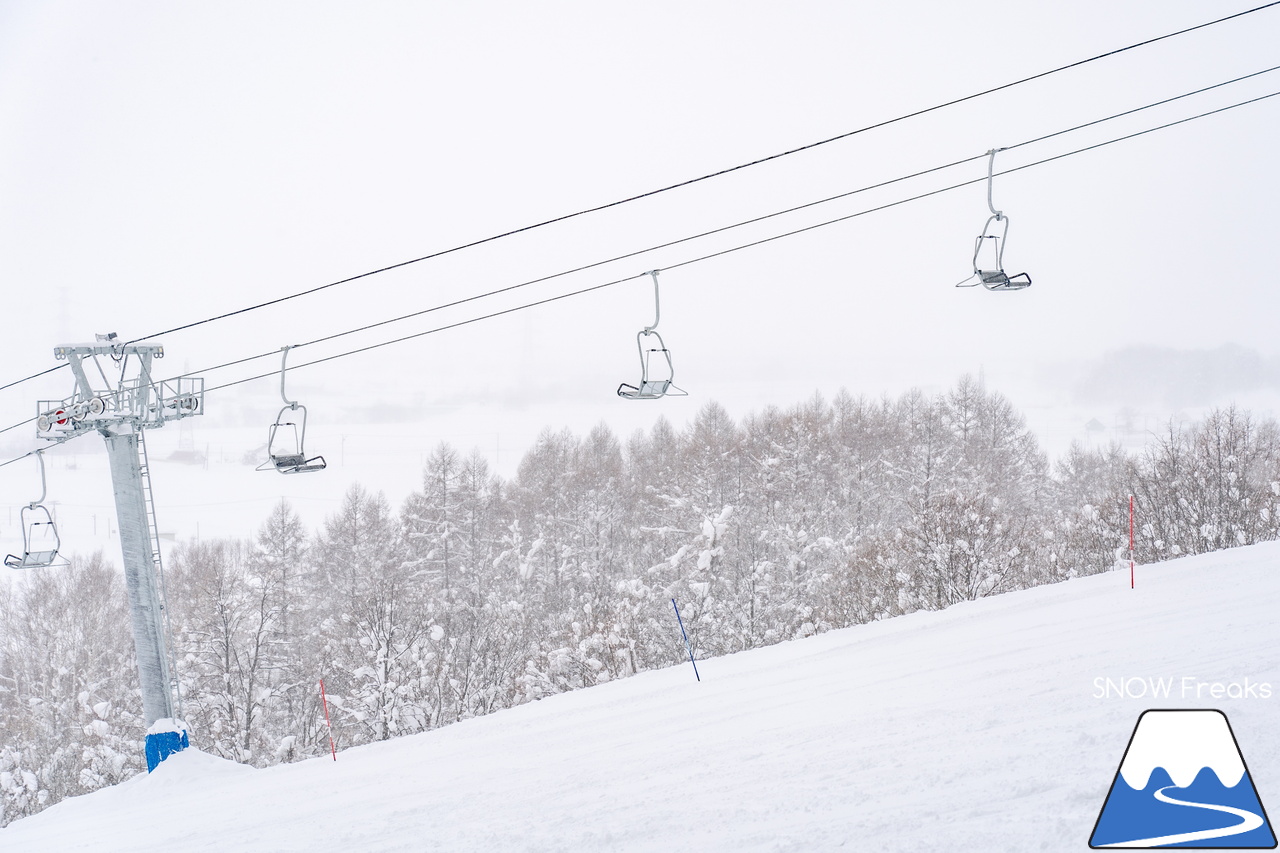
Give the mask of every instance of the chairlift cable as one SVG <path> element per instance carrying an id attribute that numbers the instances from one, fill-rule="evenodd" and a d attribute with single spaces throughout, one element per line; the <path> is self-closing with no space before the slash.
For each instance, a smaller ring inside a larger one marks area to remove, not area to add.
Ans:
<path id="1" fill-rule="evenodd" d="M 47 451 L 53 447 L 57 446 L 71 440 L 74 436 L 70 436 L 47 440 L 49 443 L 44 446 L 31 450 L 23 454 L 0 463 L 0 468 L 10 465 L 36 455 Z M 32 423 L 36 418 L 13 425 L 2 430 L 0 432 L 4 432 Z"/>
<path id="2" fill-rule="evenodd" d="M 424 261 L 436 258 L 550 225 L 609 209 L 736 172 L 944 109 L 1123 53 L 1223 23 L 1279 5 L 1280 0 L 1268 3 L 1216 19 L 1151 38 L 980 91 L 764 157 L 642 193 L 513 229 L 446 249 L 249 306 L 146 335 L 127 342 L 131 344 L 239 315 Z"/>
<path id="3" fill-rule="evenodd" d="M 293 365 L 287 370 L 294 370 L 327 362 L 440 332 L 473 324 L 532 308 L 597 291 L 646 276 L 648 272 L 617 279 L 502 310 L 423 331 L 368 345 L 340 353 L 315 359 L 311 361 Z M 206 388 L 206 394 L 259 379 L 279 375 L 279 370 L 272 371 Z"/>
<path id="4" fill-rule="evenodd" d="M 908 203 L 975 184 L 988 182 L 988 175 L 879 206 L 783 233 L 682 262 L 666 265 L 663 269 L 674 269 L 757 246 L 871 213 Z M 994 176 L 1003 176 L 1138 137 L 1278 96 L 1280 91 L 1272 93 L 1122 136 L 994 173 Z"/>
<path id="5" fill-rule="evenodd" d="M 970 163 L 988 157 L 990 152 L 980 154 L 921 170 L 905 175 L 712 229 L 547 275 L 328 335 L 294 345 L 298 348 L 322 343 L 509 292 L 718 234 L 902 182 Z M 1178 95 L 1004 147 L 999 150 L 1013 150 L 1176 101 L 1268 73 L 1280 70 L 1278 65 Z M 275 355 L 279 350 L 272 350 L 183 374 L 181 378 L 204 374 Z"/>
<path id="6" fill-rule="evenodd" d="M 1008 151 L 1034 144 L 1062 135 L 1160 106 L 1249 79 L 1280 70 L 1280 65 L 1277 65 L 1194 90 L 1099 119 L 1084 123 L 1068 129 L 1055 132 L 1004 147 L 998 150 Z"/>
<path id="7" fill-rule="evenodd" d="M 4 428 L 0 430 L 0 434 L 34 423 L 39 417 L 32 417 L 28 419 Z M 25 458 L 24 456 L 19 458 Z"/>
<path id="8" fill-rule="evenodd" d="M 987 155 L 983 154 L 917 172 L 764 215 L 629 252 L 530 280 L 477 294 L 318 338 L 294 346 L 298 348 L 321 343 L 432 313 L 531 286 L 696 240 L 812 207 L 968 163 Z M 187 373 L 183 377 L 198 375 L 275 355 L 279 351 L 273 350 Z"/>
<path id="9" fill-rule="evenodd" d="M 18 380 L 13 381 L 0 387 L 0 392 L 15 386 L 51 373 L 69 366 L 68 364 L 63 363 Z"/>
<path id="10" fill-rule="evenodd" d="M 357 348 L 292 366 L 289 370 L 315 365 L 456 328 L 461 327 L 604 289 L 650 275 L 646 271 L 465 320 Z M 985 176 L 979 177 L 776 235 L 682 261 L 664 265 L 661 270 L 666 271 L 692 265 L 866 215 L 988 181 Z M 1280 90 L 1272 93 L 1133 133 L 997 172 L 995 176 L 1007 175 L 1203 118 L 1280 95 Z M 229 382 L 207 389 L 206 393 L 277 375 L 279 371 L 273 371 Z"/>
<path id="11" fill-rule="evenodd" d="M 431 329 L 372 344 L 291 366 L 289 370 L 312 366 L 448 330 L 453 329 L 597 291 L 649 275 L 647 271 Z M 793 230 L 663 266 L 662 270 L 672 270 L 720 257 L 841 222 L 988 181 L 989 177 L 983 176 Z M 1083 147 L 994 173 L 998 176 L 1007 175 L 1184 124 L 1279 96 L 1280 90 L 1253 98 Z M 265 378 L 280 375 L 279 369 L 209 387 L 205 394 Z M 33 422 L 37 418 L 31 418 L 0 430 L 1 434 Z M 34 450 L 0 464 L 3 467 L 38 452 Z M 227 365 L 249 361 L 263 356 L 253 356 Z"/>
<path id="12" fill-rule="evenodd" d="M 889 180 L 792 207 L 729 225 L 716 228 L 686 237 L 616 256 L 612 258 L 583 265 L 575 268 L 426 309 L 314 340 L 296 346 L 305 346 L 323 342 L 346 335 L 368 330 L 387 324 L 456 306 L 469 302 L 584 271 L 640 255 L 710 236 L 743 226 L 752 224 L 865 192 L 968 163 L 986 156 L 984 153 Z M 1189 97 L 1279 70 L 1280 66 L 1272 67 L 1217 83 L 1145 105 L 1008 146 L 1003 150 L 1013 150 L 1123 117 Z M 271 351 L 230 361 L 188 375 L 222 369 L 273 355 L 278 351 Z M 54 372 L 69 366 L 66 362 L 14 381 L 0 387 L 1 391 Z M 230 313 L 170 330 L 177 331 L 268 305 L 272 302 Z M 347 279 L 293 295 L 299 296 L 356 279 Z M 462 246 L 416 260 L 423 260 L 468 247 Z M 155 337 L 166 333 L 156 333 L 128 342 L 133 343 Z M 356 277 L 364 277 L 395 268 L 388 267 Z M 24 424 L 18 424 L 11 427 L 0 429 L 1 434 Z M 411 261 L 396 266 L 403 266 L 418 261 Z M 527 230 L 540 226 L 536 225 L 520 230 Z M 1280 5 L 1280 0 L 1276 2 L 1268 5 Z M 1268 8 L 1264 6 L 1251 11 Z M 615 206 L 625 202 L 614 202 Z M 284 297 L 278 302 L 292 297 Z M 1200 26 L 1208 26 L 1214 22 Z M 499 239 L 494 237 L 489 240 Z"/>
<path id="13" fill-rule="evenodd" d="M 40 448 L 36 450 L 32 450 L 26 453 L 8 460 L 4 462 L 0 462 L 0 467 L 4 467 L 30 457 L 49 448 Z M 17 426 L 21 426 L 24 424 L 18 424 Z M 8 430 L 0 430 L 0 432 L 6 431 Z M 13 427 L 7 428 L 12 430 Z"/>

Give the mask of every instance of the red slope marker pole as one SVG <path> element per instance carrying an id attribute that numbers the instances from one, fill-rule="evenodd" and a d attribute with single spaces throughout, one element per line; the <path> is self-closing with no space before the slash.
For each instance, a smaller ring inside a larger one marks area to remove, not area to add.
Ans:
<path id="1" fill-rule="evenodd" d="M 322 700 L 329 737 L 333 759 L 336 763 L 336 749 L 332 733 L 332 729 L 328 710 L 323 679 L 320 679 L 319 683 Z"/>
<path id="2" fill-rule="evenodd" d="M 1134 549 L 1134 495 L 1129 495 L 1129 523 L 1130 545 L 1131 590 L 1135 588 Z"/>

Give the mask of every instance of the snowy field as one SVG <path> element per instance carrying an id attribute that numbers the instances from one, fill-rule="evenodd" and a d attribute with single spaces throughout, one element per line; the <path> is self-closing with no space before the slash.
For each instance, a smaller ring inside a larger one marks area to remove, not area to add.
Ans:
<path id="1" fill-rule="evenodd" d="M 1229 719 L 1264 806 L 1280 811 L 1280 738 L 1272 727 L 1280 697 L 1280 625 L 1273 606 L 1280 592 L 1280 542 L 1137 568 L 1137 588 L 1130 591 L 1128 571 L 1114 572 L 700 662 L 701 683 L 687 665 L 548 699 L 431 732 L 267 770 L 248 769 L 192 750 L 169 760 L 154 774 L 62 803 L 0 831 L 0 850 L 33 853 L 181 851 L 390 851 L 603 850 L 670 851 L 1064 851 L 1087 850 L 1089 836 L 1139 715 L 1148 708 L 1220 708 Z M 1146 684 L 1164 678 L 1170 695 L 1153 698 Z"/>

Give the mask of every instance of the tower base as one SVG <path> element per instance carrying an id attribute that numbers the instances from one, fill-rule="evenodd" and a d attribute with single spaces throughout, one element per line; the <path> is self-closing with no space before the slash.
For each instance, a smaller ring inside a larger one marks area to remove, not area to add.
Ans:
<path id="1" fill-rule="evenodd" d="M 176 719 L 159 719 L 149 730 L 145 739 L 145 750 L 148 772 L 154 771 L 165 758 L 188 747 L 189 739 L 185 724 Z"/>

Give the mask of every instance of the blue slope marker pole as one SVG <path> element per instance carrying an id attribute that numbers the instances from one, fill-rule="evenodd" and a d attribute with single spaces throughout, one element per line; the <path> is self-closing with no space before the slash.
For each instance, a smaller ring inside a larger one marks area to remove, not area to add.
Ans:
<path id="1" fill-rule="evenodd" d="M 699 676 L 694 657 L 679 611 L 676 601 L 673 597 L 672 602 L 682 634 L 697 681 L 701 682 Z"/>

